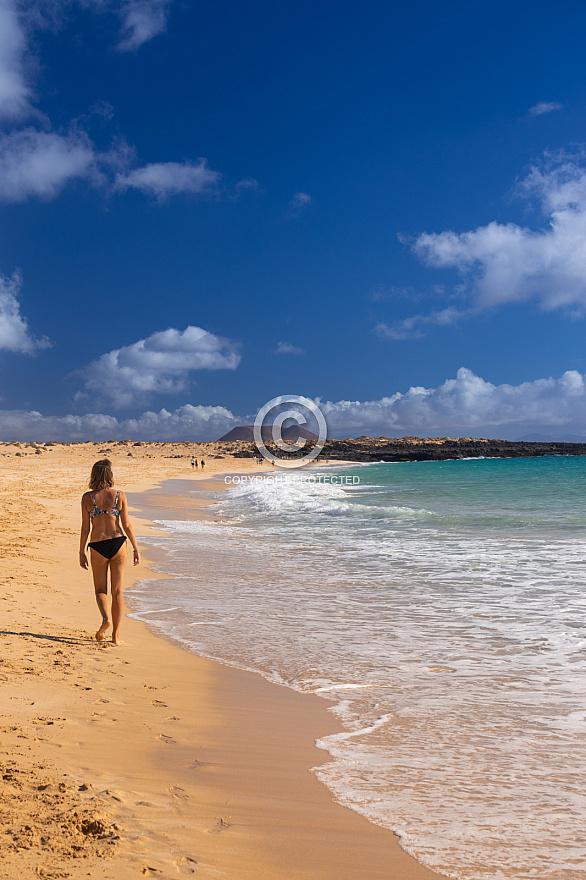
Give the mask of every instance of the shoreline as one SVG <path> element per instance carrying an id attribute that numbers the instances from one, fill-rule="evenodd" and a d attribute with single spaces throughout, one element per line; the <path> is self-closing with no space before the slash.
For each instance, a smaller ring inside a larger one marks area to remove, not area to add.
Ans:
<path id="1" fill-rule="evenodd" d="M 329 710 L 337 704 L 320 695 L 300 692 L 283 683 L 275 682 L 258 670 L 251 669 L 219 658 L 198 653 L 141 617 L 132 617 L 146 625 L 156 638 L 163 639 L 181 651 L 205 660 L 225 670 L 228 680 L 228 687 L 232 687 L 231 676 L 242 677 L 243 688 L 249 691 L 249 701 L 252 682 L 259 679 L 271 690 L 277 689 L 281 692 L 279 714 L 290 713 L 294 706 L 288 706 L 289 701 L 296 704 L 291 723 L 291 729 L 300 725 L 299 712 L 310 714 L 318 721 L 310 733 L 311 743 L 305 745 L 305 764 L 301 769 L 311 776 L 335 807 L 356 817 L 359 821 L 383 834 L 381 841 L 371 840 L 366 850 L 370 855 L 366 862 L 348 866 L 347 835 L 360 833 L 358 828 L 352 828 L 353 822 L 345 820 L 343 835 L 334 832 L 333 826 L 328 828 L 331 839 L 330 846 L 335 844 L 335 850 L 345 855 L 340 863 L 331 851 L 320 867 L 321 859 L 314 854 L 312 858 L 315 873 L 301 876 L 327 878 L 351 878 L 360 876 L 357 872 L 365 869 L 365 865 L 370 861 L 369 878 L 395 876 L 395 871 L 400 870 L 399 878 L 410 878 L 440 878 L 444 876 L 426 867 L 401 847 L 398 837 L 394 831 L 369 819 L 358 811 L 335 800 L 334 795 L 324 782 L 320 781 L 315 771 L 325 764 L 335 760 L 323 746 L 317 746 L 316 743 L 332 735 L 348 731 Z M 140 506 L 140 519 L 152 526 L 153 522 L 151 511 L 160 507 L 149 502 L 172 498 L 180 504 L 176 507 L 164 507 L 168 511 L 173 511 L 173 518 L 196 520 L 212 520 L 214 501 L 202 498 L 200 494 L 172 494 L 167 490 L 168 480 L 152 491 L 148 491 L 133 499 L 135 505 Z M 189 480 L 174 480 L 178 490 L 187 488 L 201 490 L 207 482 L 204 491 L 225 491 L 232 484 L 222 483 L 220 477 L 234 476 L 246 479 L 270 479 L 275 477 L 274 472 L 244 474 L 239 470 L 218 473 L 212 481 L 202 477 L 196 482 Z M 389 848 L 399 847 L 400 864 L 395 864 L 396 854 L 389 853 L 390 857 L 387 868 L 385 855 L 381 874 L 373 862 L 372 845 L 385 846 L 384 835 L 390 835 Z M 149 577 L 161 578 L 174 577 L 165 571 L 163 553 L 151 548 L 148 555 Z M 307 848 L 308 830 L 299 828 L 294 831 L 289 826 L 288 833 L 292 838 L 296 833 L 304 836 L 303 849 Z M 285 744 L 291 741 L 291 730 L 284 724 L 281 735 Z M 246 751 L 250 753 L 257 749 L 263 750 L 262 746 L 249 742 Z M 252 719 L 257 714 L 251 704 L 247 709 Z M 324 799 L 316 796 L 314 791 L 312 800 L 321 805 Z M 341 462 L 341 467 L 353 467 L 355 462 Z M 289 865 L 289 872 L 283 875 L 287 877 L 297 876 Z M 327 468 L 336 468 L 338 463 L 328 462 Z M 305 795 L 305 810 L 312 803 Z M 274 695 L 269 698 L 274 705 L 277 699 Z M 324 845 L 323 830 L 318 833 L 322 836 L 321 846 Z M 187 497 L 194 506 L 184 503 Z M 311 824 L 311 820 L 304 818 L 305 824 Z M 263 783 L 263 790 L 267 787 L 266 779 Z M 314 704 L 310 711 L 309 700 Z M 157 572 L 153 572 L 153 566 L 157 566 Z M 271 712 L 271 722 L 275 717 Z"/>
<path id="2" fill-rule="evenodd" d="M 2 462 L 8 472 L 2 492 L 7 504 L 15 490 L 31 515 L 12 518 L 22 543 L 12 543 L 4 606 L 14 622 L 3 630 L 2 690 L 11 715 L 2 721 L 2 767 L 12 766 L 1 804 L 12 845 L 0 857 L 0 875 L 8 878 L 32 870 L 47 878 L 66 867 L 70 877 L 122 878 L 137 876 L 173 877 L 193 873 L 208 877 L 322 880 L 395 877 L 425 880 L 438 876 L 403 851 L 394 834 L 335 802 L 329 790 L 308 771 L 326 757 L 313 743 L 337 726 L 322 697 L 302 694 L 270 682 L 258 675 L 202 658 L 152 632 L 145 622 L 125 617 L 122 636 L 126 643 L 119 649 L 95 642 L 86 627 L 97 618 L 90 578 L 76 565 L 77 506 L 96 450 L 77 448 L 42 457 L 33 475 L 27 461 Z M 156 491 L 169 477 L 197 484 L 214 474 L 247 470 L 242 460 L 214 462 L 205 475 L 180 473 L 177 463 L 153 462 L 149 452 L 142 465 L 113 459 L 118 481 L 130 493 Z M 43 842 L 43 829 L 65 812 L 72 822 Z M 127 569 L 127 586 L 141 578 L 165 575 Z M 84 816 L 92 815 L 94 833 L 79 833 Z M 50 491 L 66 477 L 67 493 Z"/>

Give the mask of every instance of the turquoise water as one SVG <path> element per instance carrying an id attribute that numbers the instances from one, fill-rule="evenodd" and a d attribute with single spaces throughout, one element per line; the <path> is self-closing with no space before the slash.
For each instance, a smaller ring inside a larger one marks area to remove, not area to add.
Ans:
<path id="1" fill-rule="evenodd" d="M 422 862 L 460 880 L 495 878 L 586 879 L 586 600 L 584 596 L 586 458 L 550 458 L 378 464 L 271 475 L 211 495 L 226 523 L 165 521 L 166 537 L 147 539 L 164 550 L 163 568 L 175 578 L 145 581 L 135 595 L 145 620 L 199 653 L 255 671 L 298 690 L 322 694 L 332 700 L 346 731 L 319 741 L 336 759 L 315 772 L 339 800 L 399 834 L 402 845 Z"/>
<path id="2" fill-rule="evenodd" d="M 362 485 L 370 496 L 369 488 L 377 485 L 384 488 L 379 499 L 384 505 L 384 495 L 390 491 L 396 501 L 401 500 L 410 506 L 429 508 L 434 517 L 441 517 L 451 527 L 489 529 L 543 529 L 547 534 L 558 529 L 566 535 L 569 529 L 583 530 L 586 525 L 586 511 L 584 507 L 584 492 L 586 488 L 586 459 L 582 457 L 553 456 L 540 458 L 502 459 L 475 459 L 459 461 L 408 463 L 397 468 L 387 464 L 378 464 L 368 468 L 367 475 L 360 471 Z"/>

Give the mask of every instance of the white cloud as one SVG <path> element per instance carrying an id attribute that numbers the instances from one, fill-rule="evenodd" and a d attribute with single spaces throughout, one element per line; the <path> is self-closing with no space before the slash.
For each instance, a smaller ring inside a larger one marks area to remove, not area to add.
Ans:
<path id="1" fill-rule="evenodd" d="M 80 393 L 76 398 L 81 400 L 89 395 L 98 400 L 107 400 L 116 408 L 130 407 L 143 404 L 156 394 L 176 394 L 188 388 L 190 372 L 197 370 L 237 369 L 241 359 L 235 343 L 194 326 L 189 326 L 183 331 L 172 329 L 154 333 L 147 338 L 105 354 L 81 371 L 85 381 L 86 393 Z"/>
<path id="2" fill-rule="evenodd" d="M 66 136 L 55 133 L 38 131 L 31 128 L 0 136 L 0 200 L 7 202 L 22 202 L 33 196 L 48 199 L 54 198 L 68 182 L 76 178 L 88 177 L 92 172 L 95 156 L 92 144 L 84 133 L 73 133 Z"/>
<path id="3" fill-rule="evenodd" d="M 119 7 L 119 15 L 122 21 L 121 38 L 118 44 L 119 51 L 134 51 L 153 38 L 166 30 L 170 0 L 130 0 Z"/>
<path id="4" fill-rule="evenodd" d="M 397 392 L 380 400 L 358 401 L 318 402 L 327 419 L 330 437 L 361 436 L 473 436 L 517 438 L 528 431 L 537 430 L 559 435 L 570 432 L 586 435 L 586 375 L 570 370 L 557 379 L 549 378 L 513 385 L 494 385 L 462 367 L 454 379 L 447 380 L 436 388 L 412 387 L 405 393 Z M 158 412 L 148 411 L 134 419 L 121 419 L 102 413 L 89 413 L 85 415 L 44 416 L 38 412 L 0 411 L 0 440 L 92 440 L 115 439 L 168 440 L 215 440 L 235 426 L 252 423 L 253 416 L 236 416 L 224 407 L 184 405 L 173 411 L 162 409 Z"/>
<path id="5" fill-rule="evenodd" d="M 29 354 L 33 354 L 37 351 L 51 346 L 49 341 L 45 336 L 38 340 L 30 333 L 26 319 L 21 315 L 18 297 L 22 284 L 22 279 L 19 273 L 15 272 L 12 277 L 0 276 L 0 350 L 5 350 Z"/>
<path id="6" fill-rule="evenodd" d="M 140 168 L 131 168 L 135 161 L 132 149 L 119 143 L 105 153 L 98 153 L 87 134 L 79 128 L 64 134 L 51 131 L 49 121 L 33 109 L 31 102 L 33 96 L 25 73 L 33 69 L 35 62 L 29 43 L 35 31 L 47 27 L 58 28 L 71 17 L 71 9 L 76 6 L 89 7 L 95 12 L 117 15 L 121 21 L 121 35 L 117 48 L 122 51 L 133 51 L 165 29 L 171 0 L 31 0 L 27 2 L 0 0 L 0 119 L 14 119 L 35 113 L 42 125 L 0 134 L 0 201 L 21 202 L 31 198 L 51 199 L 56 197 L 69 182 L 75 179 L 88 179 L 105 189 L 114 186 L 117 190 L 138 189 L 161 200 L 168 196 L 180 193 L 210 194 L 217 191 L 221 174 L 208 168 L 206 159 L 153 163 Z M 256 181 L 245 179 L 236 185 L 236 193 L 259 186 Z M 112 109 L 104 105 L 93 112 L 101 112 L 105 119 L 111 116 Z"/>
<path id="7" fill-rule="evenodd" d="M 280 341 L 277 346 L 273 351 L 273 354 L 290 354 L 298 356 L 301 356 L 305 354 L 305 350 L 290 343 Z"/>
<path id="8" fill-rule="evenodd" d="M 310 205 L 313 200 L 309 194 L 304 192 L 296 192 L 289 203 L 289 211 L 291 215 L 295 217 L 299 216 L 303 209 Z"/>
<path id="9" fill-rule="evenodd" d="M 33 111 L 31 103 L 33 95 L 25 72 L 32 67 L 32 52 L 29 44 L 33 30 L 47 26 L 59 27 L 66 18 L 70 8 L 76 4 L 74 0 L 41 0 L 25 3 L 14 0 L 0 0 L 0 119 L 14 119 L 30 115 Z M 120 37 L 117 48 L 121 51 L 134 51 L 158 34 L 165 31 L 170 0 L 78 0 L 78 5 L 91 8 L 98 13 L 116 13 L 121 22 Z"/>
<path id="10" fill-rule="evenodd" d="M 550 113 L 562 109 L 563 105 L 557 102 L 538 102 L 529 109 L 528 114 L 531 116 L 538 116 Z"/>
<path id="11" fill-rule="evenodd" d="M 586 308 L 586 168 L 583 155 L 569 157 L 561 155 L 539 167 L 532 168 L 530 173 L 517 187 L 518 193 L 526 197 L 535 196 L 548 219 L 547 226 L 537 231 L 511 223 L 505 224 L 494 222 L 471 231 L 459 233 L 452 231 L 419 235 L 412 249 L 422 261 L 433 267 L 458 269 L 464 280 L 464 292 L 473 297 L 477 308 L 489 307 L 511 302 L 535 299 L 545 310 L 565 307 Z"/>
<path id="12" fill-rule="evenodd" d="M 169 196 L 181 193 L 210 194 L 216 192 L 221 175 L 207 167 L 207 159 L 200 158 L 197 162 L 187 161 L 181 162 L 152 163 L 124 174 L 118 174 L 116 178 L 116 188 L 123 190 L 130 188 L 136 188 L 149 195 L 153 195 L 162 200 Z"/>
<path id="13" fill-rule="evenodd" d="M 259 182 L 253 178 L 244 178 L 235 184 L 233 198 L 238 198 L 246 192 L 258 192 L 263 190 Z"/>
<path id="14" fill-rule="evenodd" d="M 421 338 L 425 335 L 424 328 L 431 325 L 444 326 L 451 326 L 472 314 L 473 310 L 460 310 L 452 307 L 426 314 L 418 314 L 396 322 L 391 325 L 381 322 L 375 328 L 375 333 L 383 338 L 399 341 Z"/>
<path id="15" fill-rule="evenodd" d="M 118 419 L 110 414 L 90 413 L 83 415 L 45 416 L 36 411 L 0 411 L 0 440 L 34 440 L 42 443 L 51 440 L 71 441 L 76 440 L 113 440 L 118 439 L 151 440 L 215 440 L 243 421 L 222 406 L 195 406 L 187 404 L 173 411 L 162 409 L 158 412 L 145 411 L 138 419 Z"/>
<path id="16" fill-rule="evenodd" d="M 20 9 L 29 26 L 38 28 L 49 27 L 55 31 L 71 21 L 75 7 L 89 9 L 97 15 L 106 15 L 115 16 L 120 24 L 116 48 L 120 51 L 135 51 L 141 46 L 166 30 L 169 8 L 172 0 L 19 0 Z"/>
<path id="17" fill-rule="evenodd" d="M 221 175 L 208 167 L 206 158 L 195 161 L 155 163 L 128 171 L 128 166 L 135 162 L 135 151 L 121 138 L 106 152 L 99 153 L 85 132 L 78 129 L 64 135 L 54 132 L 37 130 L 30 127 L 22 130 L 0 135 L 0 202 L 22 202 L 31 198 L 54 199 L 71 182 L 77 179 L 88 181 L 104 190 L 112 186 L 119 191 L 135 188 L 162 201 L 167 197 L 181 193 L 209 194 L 216 193 Z"/>
<path id="18" fill-rule="evenodd" d="M 97 13 L 115 13 L 120 21 L 120 33 L 117 48 L 121 51 L 134 51 L 157 35 L 165 31 L 171 0 L 32 0 L 28 3 L 15 0 L 0 0 L 0 119 L 12 119 L 30 115 L 32 95 L 30 84 L 27 80 L 26 70 L 31 67 L 32 55 L 29 43 L 34 30 L 45 27 L 59 27 L 70 17 L 68 13 L 72 6 L 90 7 Z"/>
<path id="19" fill-rule="evenodd" d="M 165 29 L 171 0 L 0 0 L 0 120 L 35 116 L 35 125 L 0 134 L 0 202 L 21 202 L 32 198 L 53 199 L 73 180 L 82 179 L 107 190 L 125 191 L 133 187 L 160 200 L 179 193 L 212 194 L 219 192 L 220 173 L 209 168 L 205 158 L 180 162 L 158 162 L 137 167 L 133 148 L 119 138 L 107 152 L 99 152 L 81 126 L 90 118 L 82 114 L 68 133 L 52 132 L 50 121 L 32 107 L 33 96 L 27 76 L 38 65 L 31 48 L 34 32 L 44 28 L 58 29 L 72 18 L 72 10 L 77 7 L 90 8 L 94 13 L 118 16 L 122 25 L 117 48 L 121 51 L 134 51 Z M 246 190 L 259 189 L 258 182 L 249 177 L 236 184 L 234 191 L 236 197 Z M 90 113 L 109 120 L 113 111 L 108 104 L 97 104 Z"/>
<path id="20" fill-rule="evenodd" d="M 145 412 L 137 419 L 128 419 L 121 422 L 122 429 L 138 437 L 153 438 L 215 440 L 242 422 L 227 409 L 221 406 L 195 406 L 187 404 L 171 412 L 163 408 L 158 412 Z"/>
<path id="21" fill-rule="evenodd" d="M 10 0 L 0 0 L 0 118 L 13 118 L 25 115 L 30 111 L 30 90 L 24 75 L 23 63 L 27 48 L 24 32 L 19 19 L 15 3 Z"/>
<path id="22" fill-rule="evenodd" d="M 330 437 L 365 434 L 376 436 L 420 435 L 499 436 L 506 434 L 518 437 L 524 430 L 549 427 L 586 431 L 586 377 L 575 371 L 567 371 L 559 379 L 547 378 L 515 385 L 493 385 L 466 368 L 460 368 L 455 379 L 449 379 L 436 388 L 412 387 L 405 393 L 399 392 L 376 401 L 344 401 L 319 403 L 328 423 Z"/>

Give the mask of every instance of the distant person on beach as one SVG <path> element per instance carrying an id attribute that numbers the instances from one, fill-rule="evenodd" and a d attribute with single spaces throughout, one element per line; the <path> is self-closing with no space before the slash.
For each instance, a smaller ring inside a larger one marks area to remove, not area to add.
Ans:
<path id="1" fill-rule="evenodd" d="M 197 463 L 194 457 L 192 457 L 191 460 L 191 464 L 192 468 L 197 467 Z"/>
<path id="2" fill-rule="evenodd" d="M 203 460 L 201 460 L 201 469 L 203 470 L 205 465 L 205 461 Z"/>
<path id="3" fill-rule="evenodd" d="M 86 547 L 91 527 L 90 556 L 96 599 L 102 618 L 102 623 L 95 635 L 96 641 L 105 641 L 107 629 L 113 626 L 112 641 L 114 645 L 120 644 L 119 634 L 123 608 L 123 577 L 127 554 L 125 543 L 128 536 L 133 547 L 133 559 L 135 567 L 140 560 L 138 547 L 132 526 L 129 519 L 127 501 L 124 492 L 115 488 L 111 462 L 105 459 L 95 463 L 92 468 L 89 484 L 90 491 L 83 494 L 81 502 L 82 518 L 79 559 L 82 568 L 88 570 Z M 110 576 L 111 604 L 108 595 L 108 572 Z"/>

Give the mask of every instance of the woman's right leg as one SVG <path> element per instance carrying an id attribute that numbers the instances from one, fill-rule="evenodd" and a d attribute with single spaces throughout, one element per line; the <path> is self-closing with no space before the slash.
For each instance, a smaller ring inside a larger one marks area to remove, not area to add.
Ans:
<path id="1" fill-rule="evenodd" d="M 96 634 L 96 640 L 101 641 L 105 640 L 105 634 L 111 625 L 110 614 L 110 602 L 107 590 L 107 579 L 109 560 L 104 557 L 92 548 L 90 548 L 90 556 L 94 585 L 96 599 L 102 618 L 102 624 Z"/>

